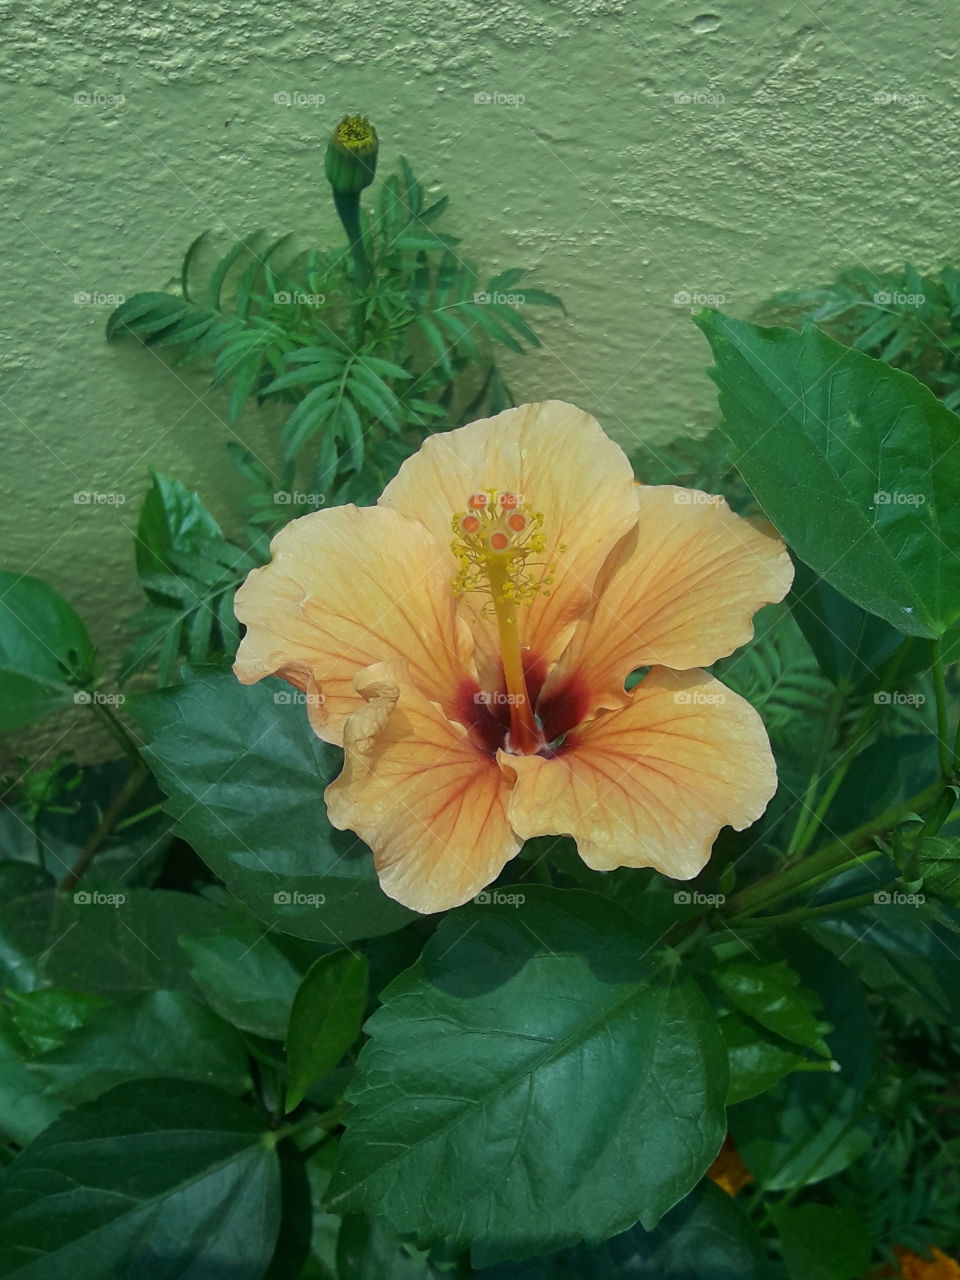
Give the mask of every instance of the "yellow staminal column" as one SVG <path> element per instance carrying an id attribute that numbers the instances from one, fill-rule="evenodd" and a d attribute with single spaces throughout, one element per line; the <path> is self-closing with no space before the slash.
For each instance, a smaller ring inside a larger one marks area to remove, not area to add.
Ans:
<path id="1" fill-rule="evenodd" d="M 510 713 L 509 751 L 520 754 L 534 753 L 544 745 L 526 684 L 518 620 L 519 609 L 541 591 L 548 592 L 554 568 L 530 559 L 541 554 L 546 544 L 541 531 L 544 517 L 523 504 L 514 493 L 489 490 L 472 494 L 466 511 L 452 517 L 456 538 L 451 545 L 460 567 L 452 588 L 457 596 L 475 592 L 487 598 L 480 611 L 496 621 Z"/>
<path id="2" fill-rule="evenodd" d="M 500 651 L 509 701 L 510 725 L 509 748 L 520 755 L 534 753 L 543 744 L 535 722 L 524 672 L 516 606 L 512 596 L 508 559 L 507 555 L 499 556 L 495 553 L 488 557 L 488 572 L 500 642 Z"/>

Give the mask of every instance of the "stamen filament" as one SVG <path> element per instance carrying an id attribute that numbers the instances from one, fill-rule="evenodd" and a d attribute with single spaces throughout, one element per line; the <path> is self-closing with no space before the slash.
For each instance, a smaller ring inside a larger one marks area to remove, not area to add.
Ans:
<path id="1" fill-rule="evenodd" d="M 508 696 L 510 719 L 510 748 L 518 754 L 535 753 L 542 743 L 534 718 L 533 709 L 527 687 L 523 664 L 516 605 L 504 588 L 508 578 L 508 564 L 493 562 L 488 569 L 500 642 L 500 650 Z"/>

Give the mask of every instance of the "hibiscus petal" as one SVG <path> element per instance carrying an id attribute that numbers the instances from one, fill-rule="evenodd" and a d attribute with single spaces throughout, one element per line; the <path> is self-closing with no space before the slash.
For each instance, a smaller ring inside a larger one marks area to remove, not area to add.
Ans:
<path id="1" fill-rule="evenodd" d="M 559 400 L 521 406 L 457 430 L 430 436 L 386 488 L 379 502 L 423 523 L 446 548 L 452 541 L 451 518 L 466 509 L 470 494 L 490 489 L 513 493 L 544 516 L 543 533 L 547 544 L 541 560 L 558 566 L 549 596 L 542 592 L 521 610 L 521 642 L 540 658 L 551 660 L 560 654 L 574 623 L 590 604 L 595 578 L 607 555 L 636 521 L 636 487 L 630 463 L 620 447 L 606 436 L 593 417 Z M 457 566 L 450 553 L 450 574 Z M 468 596 L 465 607 L 475 604 Z"/>
<path id="2" fill-rule="evenodd" d="M 672 485 L 639 488 L 639 517 L 635 531 L 622 540 L 598 577 L 595 608 L 581 623 L 547 684 L 548 695 L 574 678 L 593 706 L 623 704 L 623 682 L 632 669 L 661 664 L 682 671 L 709 665 L 731 653 L 753 636 L 753 615 L 763 605 L 783 599 L 793 579 L 793 565 L 782 541 L 768 523 L 747 520 L 733 513 L 724 499 Z"/>
<path id="3" fill-rule="evenodd" d="M 356 687 L 366 701 L 346 722 L 344 771 L 325 791 L 330 820 L 338 829 L 352 829 L 372 848 L 381 886 L 386 894 L 414 910 L 428 914 L 462 905 L 492 881 L 522 846 L 506 818 L 510 783 L 491 755 L 476 747 L 461 724 L 449 720 L 406 679 L 401 664 L 378 663 L 357 675 Z"/>
<path id="4" fill-rule="evenodd" d="M 252 683 L 277 673 L 307 692 L 308 715 L 318 736 L 340 745 L 345 718 L 363 703 L 352 682 L 357 671 L 375 662 L 400 657 L 409 662 L 410 678 L 435 700 L 451 707 L 469 671 L 471 641 L 468 628 L 458 619 L 448 577 L 446 553 L 421 525 L 385 508 L 360 509 L 351 505 L 310 514 L 285 526 L 271 542 L 272 563 L 251 573 L 235 597 L 236 616 L 248 627 L 233 668 L 242 683 Z"/>
<path id="5" fill-rule="evenodd" d="M 502 766 L 517 777 L 509 808 L 510 824 L 524 839 L 554 833 L 574 836 L 581 858 L 594 870 L 610 870 L 620 866 L 651 867 L 676 879 L 692 879 L 707 863 L 714 840 L 725 824 L 743 830 L 763 813 L 776 788 L 776 771 L 763 723 L 750 704 L 703 671 L 675 672 L 656 667 L 632 692 L 628 706 L 602 714 L 570 733 L 555 758 L 499 754 Z"/>

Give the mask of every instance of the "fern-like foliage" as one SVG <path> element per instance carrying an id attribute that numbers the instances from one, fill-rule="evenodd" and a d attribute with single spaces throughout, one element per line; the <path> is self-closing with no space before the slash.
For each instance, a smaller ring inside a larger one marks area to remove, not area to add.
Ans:
<path id="1" fill-rule="evenodd" d="M 908 371 L 932 388 L 952 410 L 960 409 L 960 271 L 947 264 L 937 274 L 922 274 L 909 264 L 901 270 L 878 272 L 859 267 L 840 274 L 835 281 L 819 288 L 779 292 L 764 305 L 758 316 L 762 323 L 815 323 L 836 339 Z"/>
<path id="2" fill-rule="evenodd" d="M 289 235 L 269 242 L 259 230 L 233 246 L 205 273 L 201 267 L 209 247 L 203 235 L 188 248 L 181 270 L 179 292 L 137 293 L 108 318 L 107 337 L 133 336 L 153 348 L 171 348 L 174 364 L 206 363 L 215 386 L 225 389 L 227 423 L 234 425 L 249 400 L 279 402 L 287 416 L 281 432 L 282 464 L 298 464 L 309 454 L 299 473 L 301 486 L 329 494 L 341 487 L 354 488 L 372 449 L 383 460 L 408 454 L 432 428 L 452 425 L 484 409 L 496 412 L 512 401 L 493 353 L 499 346 L 521 355 L 540 341 L 520 310 L 527 306 L 563 307 L 555 295 L 519 286 L 525 271 L 508 270 L 483 281 L 476 268 L 460 256 L 456 239 L 433 228 L 447 206 L 446 196 L 429 204 L 408 163 L 401 158 L 400 173 L 386 178 L 364 220 L 364 242 L 371 266 L 369 282 L 360 290 L 354 277 L 349 250 L 296 252 Z"/>
<path id="3" fill-rule="evenodd" d="M 246 547 L 230 542 L 198 496 L 176 481 L 155 472 L 140 511 L 136 540 L 136 565 L 147 604 L 135 622 L 140 634 L 125 656 L 121 672 L 124 679 L 149 666 L 156 666 L 160 685 L 174 682 L 181 661 L 200 663 L 231 661 L 239 643 L 239 626 L 233 612 L 233 595 L 247 574 L 267 558 L 266 540 L 255 532 Z"/>

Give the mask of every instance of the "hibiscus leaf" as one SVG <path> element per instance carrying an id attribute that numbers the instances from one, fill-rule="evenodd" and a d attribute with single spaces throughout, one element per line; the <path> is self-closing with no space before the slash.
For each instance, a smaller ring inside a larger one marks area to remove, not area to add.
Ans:
<path id="1" fill-rule="evenodd" d="M 779 1233 L 784 1262 L 789 1280 L 860 1280 L 869 1267 L 872 1250 L 871 1238 L 866 1224 L 855 1210 L 834 1205 L 808 1204 L 795 1207 L 780 1205 L 770 1207 L 770 1216 Z"/>
<path id="2" fill-rule="evenodd" d="M 0 731 L 18 728 L 78 700 L 90 702 L 89 695 L 78 694 L 78 689 L 91 678 L 94 661 L 93 646 L 83 622 L 70 605 L 47 583 L 25 574 L 0 571 Z"/>
<path id="3" fill-rule="evenodd" d="M 133 711 L 151 741 L 144 755 L 168 797 L 166 808 L 178 821 L 177 830 L 257 917 L 287 933 L 331 944 L 393 931 L 414 917 L 380 891 L 370 852 L 352 833 L 335 831 L 327 820 L 322 791 L 339 769 L 339 752 L 320 741 L 309 727 L 302 695 L 272 678 L 250 687 L 242 686 L 232 673 L 199 668 L 186 683 L 139 699 Z"/>
<path id="4" fill-rule="evenodd" d="M 824 1003 L 824 1016 L 834 1029 L 826 1036 L 837 1069 L 795 1071 L 772 1088 L 729 1109 L 728 1116 L 733 1139 L 758 1186 L 765 1190 L 786 1190 L 818 1182 L 849 1166 L 871 1146 L 874 1119 L 867 1110 L 867 1092 L 876 1079 L 878 1051 L 876 1030 L 860 983 L 839 961 L 802 934 L 794 933 L 784 938 L 784 948 L 806 987 L 814 991 Z"/>
<path id="5" fill-rule="evenodd" d="M 522 887 L 447 916 L 415 965 L 382 992 L 382 1006 L 365 1027 L 371 1038 L 361 1054 L 341 1161 L 331 1188 L 333 1205 L 375 1213 L 387 1228 L 427 1246 L 443 1239 L 453 1248 L 473 1247 L 476 1266 L 544 1252 L 584 1240 L 597 1242 L 641 1219 L 648 1230 L 691 1188 L 717 1153 L 724 1131 L 723 1108 L 727 1086 L 726 1053 L 714 1020 L 692 978 L 623 909 L 591 893 Z"/>
<path id="6" fill-rule="evenodd" d="M 649 1233 L 637 1227 L 614 1237 L 595 1249 L 579 1247 L 531 1263 L 507 1264 L 477 1273 L 483 1280 L 611 1280 L 692 1280 L 766 1280 L 768 1273 L 764 1245 L 743 1208 L 709 1180 L 702 1181 L 683 1201 L 670 1211 L 655 1230 Z"/>
<path id="7" fill-rule="evenodd" d="M 209 1085 L 162 1079 L 130 1081 L 71 1111 L 51 1125 L 4 1170 L 0 1182 L 0 1273 L 26 1280 L 99 1280 L 106 1276 L 229 1276 L 231 1280 L 259 1280 L 271 1259 L 280 1223 L 280 1187 L 276 1147 L 255 1109 Z M 70 1212 L 61 1211 L 65 1194 Z"/>
<path id="8" fill-rule="evenodd" d="M 811 325 L 802 331 L 758 327 L 706 310 L 696 320 L 712 345 L 724 421 L 721 430 L 733 446 L 732 460 L 773 522 L 801 559 L 844 596 L 908 634 L 936 638 L 960 615 L 960 559 L 953 553 L 960 537 L 960 419 L 912 376 L 838 343 Z"/>
<path id="9" fill-rule="evenodd" d="M 306 974 L 293 1001 L 286 1038 L 286 1046 L 290 1075 L 290 1084 L 287 1099 L 287 1112 L 297 1107 L 311 1086 L 332 1070 L 357 1038 L 366 1004 L 367 980 L 367 962 L 365 957 L 345 949 L 319 958 Z"/>
<path id="10" fill-rule="evenodd" d="M 830 1029 L 817 1019 L 814 1012 L 819 1003 L 816 996 L 801 985 L 798 975 L 783 961 L 763 965 L 752 962 L 728 963 L 712 969 L 712 978 L 732 1006 L 754 1019 L 767 1029 L 791 1042 L 812 1050 L 824 1057 L 829 1057 L 829 1049 L 823 1038 L 824 1031 Z"/>
<path id="11" fill-rule="evenodd" d="M 782 1040 L 767 1033 L 750 1020 L 735 1013 L 729 1013 L 719 1018 L 719 1026 L 727 1047 L 730 1077 L 727 1105 L 733 1105 L 764 1092 L 793 1071 L 803 1069 L 808 1060 L 785 1044 Z"/>
<path id="12" fill-rule="evenodd" d="M 214 932 L 200 935 L 182 935 L 179 943 L 188 956 L 192 975 L 210 1007 L 233 1025 L 263 1037 L 280 1040 L 285 1035 L 290 1008 L 304 973 L 318 947 L 271 931 L 256 919 L 240 913 Z"/>
<path id="13" fill-rule="evenodd" d="M 824 675 L 839 687 L 847 689 L 872 689 L 881 683 L 886 663 L 904 640 L 902 633 L 880 618 L 859 608 L 815 574 L 801 561 L 795 561 L 796 573 L 789 599 L 789 605 Z"/>

